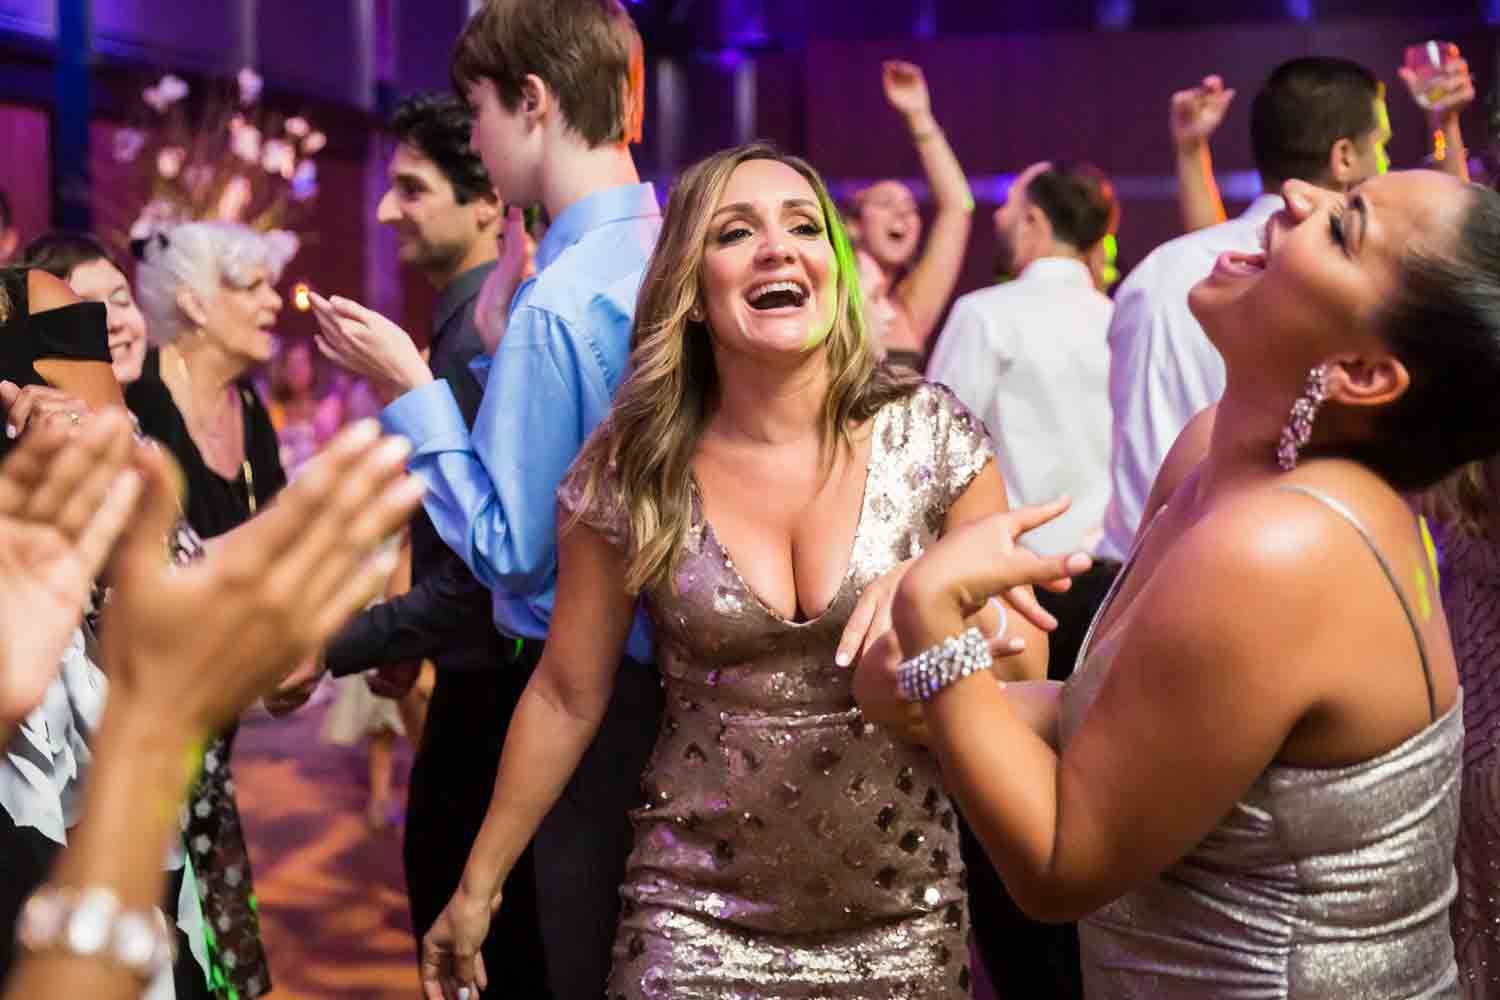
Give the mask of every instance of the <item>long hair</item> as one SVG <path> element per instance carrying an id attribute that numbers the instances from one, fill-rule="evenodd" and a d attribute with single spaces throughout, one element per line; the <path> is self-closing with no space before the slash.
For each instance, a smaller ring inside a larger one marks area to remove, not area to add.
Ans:
<path id="1" fill-rule="evenodd" d="M 1448 528 L 1466 536 L 1500 541 L 1500 455 L 1486 460 L 1472 462 L 1462 467 L 1436 486 L 1429 495 L 1426 509 Z"/>
<path id="2" fill-rule="evenodd" d="M 811 165 L 761 141 L 719 152 L 687 169 L 673 188 L 664 217 L 662 232 L 645 274 L 633 323 L 629 374 L 619 391 L 608 419 L 586 445 L 579 460 L 585 475 L 579 511 L 611 504 L 629 525 L 626 584 L 630 593 L 671 583 L 690 531 L 692 515 L 692 459 L 718 396 L 718 381 L 708 325 L 688 318 L 702 297 L 702 263 L 712 216 L 733 171 L 746 161 L 773 160 L 796 170 L 814 189 L 836 260 L 836 306 L 832 330 L 817 349 L 826 353 L 829 381 L 819 423 L 825 459 L 830 468 L 838 447 L 852 447 L 851 427 L 873 416 L 886 403 L 912 393 L 921 379 L 878 366 L 866 342 L 857 271 L 848 239 L 826 186 Z"/>

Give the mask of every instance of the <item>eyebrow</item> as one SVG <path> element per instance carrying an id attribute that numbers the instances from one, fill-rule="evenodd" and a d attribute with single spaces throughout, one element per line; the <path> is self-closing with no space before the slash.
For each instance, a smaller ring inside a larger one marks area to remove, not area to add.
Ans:
<path id="1" fill-rule="evenodd" d="M 728 213 L 751 215 L 755 214 L 755 206 L 748 202 L 739 202 L 721 207 L 715 212 L 713 218 Z M 809 209 L 815 211 L 819 210 L 816 202 L 803 198 L 785 200 L 781 206 L 783 210 L 790 209 Z"/>

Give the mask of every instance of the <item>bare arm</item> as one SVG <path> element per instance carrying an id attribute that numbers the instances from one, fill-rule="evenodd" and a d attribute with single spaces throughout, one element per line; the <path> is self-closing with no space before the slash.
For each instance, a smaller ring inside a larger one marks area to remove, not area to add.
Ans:
<path id="1" fill-rule="evenodd" d="M 894 297 L 905 311 L 915 334 L 925 345 L 953 291 L 961 271 L 972 222 L 974 201 L 961 166 L 932 113 L 927 88 L 920 69 L 913 64 L 891 61 L 884 64 L 883 80 L 888 98 L 905 119 L 917 149 L 937 212 L 916 265 L 894 290 Z"/>
<path id="2" fill-rule="evenodd" d="M 1298 721 L 1326 696 L 1332 683 L 1316 658 L 1338 642 L 1319 567 L 1332 551 L 1354 563 L 1359 542 L 1314 511 L 1294 509 L 1279 497 L 1250 517 L 1217 524 L 1206 520 L 1183 534 L 1176 551 L 1140 589 L 1103 688 L 1062 754 L 1055 751 L 1015 709 L 1003 689 L 981 675 L 954 684 L 927 703 L 927 723 L 947 780 L 1015 900 L 1030 914 L 1048 920 L 1071 919 L 1111 901 L 1165 869 L 1192 849 L 1275 758 Z M 961 621 L 951 606 L 935 617 L 915 610 L 937 605 L 919 595 L 932 583 L 926 572 L 957 552 L 952 546 L 925 568 L 920 562 L 907 577 L 894 614 L 903 645 L 920 650 L 956 631 Z M 1005 562 L 982 552 L 982 539 L 959 539 L 974 570 L 961 586 L 982 591 L 1009 583 Z M 1298 635 L 1267 658 L 1266 636 Z M 1246 528 L 1275 520 L 1274 532 Z M 1252 598 L 1275 593 L 1275 601 Z"/>
<path id="3" fill-rule="evenodd" d="M 1169 124 L 1174 150 L 1175 171 L 1178 184 L 1178 202 L 1185 232 L 1189 232 L 1224 222 L 1226 215 L 1214 174 L 1209 140 L 1222 122 L 1235 93 L 1233 89 L 1225 89 L 1221 77 L 1209 76 L 1199 86 L 1173 93 L 1169 108 Z"/>
<path id="4" fill-rule="evenodd" d="M 1432 156 L 1441 169 L 1465 182 L 1469 181 L 1468 157 L 1461 130 L 1461 114 L 1475 99 L 1476 93 L 1466 60 L 1459 59 L 1446 63 L 1436 77 L 1420 82 L 1413 71 L 1403 66 L 1398 71 L 1414 101 L 1423 108 L 1434 145 Z"/>
<path id="5" fill-rule="evenodd" d="M 508 733 L 488 812 L 467 863 L 459 892 L 489 902 L 559 795 L 597 732 L 612 694 L 615 673 L 633 620 L 635 600 L 620 587 L 625 574 L 624 555 L 588 526 L 575 525 L 560 534 L 558 587 L 552 626 L 543 656 L 519 703 Z"/>

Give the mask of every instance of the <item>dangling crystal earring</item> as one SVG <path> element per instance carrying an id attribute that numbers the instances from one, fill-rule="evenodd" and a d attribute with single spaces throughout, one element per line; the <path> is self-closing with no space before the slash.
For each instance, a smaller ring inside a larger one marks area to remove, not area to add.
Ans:
<path id="1" fill-rule="evenodd" d="M 1277 449 L 1277 459 L 1281 470 L 1288 471 L 1295 469 L 1298 463 L 1300 450 L 1306 446 L 1310 438 L 1314 421 L 1319 410 L 1327 398 L 1328 366 L 1320 364 L 1309 371 L 1302 394 L 1294 402 L 1288 420 L 1281 433 Z"/>

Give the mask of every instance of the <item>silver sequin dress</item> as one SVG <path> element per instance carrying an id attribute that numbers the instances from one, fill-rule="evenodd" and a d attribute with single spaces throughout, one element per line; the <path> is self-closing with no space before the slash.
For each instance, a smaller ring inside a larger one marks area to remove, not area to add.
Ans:
<path id="1" fill-rule="evenodd" d="M 1377 758 L 1345 767 L 1313 769 L 1272 764 L 1199 845 L 1158 877 L 1079 922 L 1086 995 L 1090 998 L 1256 1000 L 1386 1000 L 1459 997 L 1447 913 L 1456 889 L 1452 858 L 1458 818 L 1460 758 L 1463 738 L 1462 699 L 1422 731 Z M 1121 629 L 1086 645 L 1063 698 L 1060 734 L 1064 744 L 1076 733 L 1110 670 Z M 1096 619 L 1100 620 L 1130 569 L 1127 565 Z M 1381 663 L 1379 669 L 1410 669 L 1408 652 L 1397 663 Z M 1372 659 L 1390 654 L 1371 649 Z"/>
<path id="2" fill-rule="evenodd" d="M 1462 986 L 1469 1000 L 1500 1000 L 1500 542 L 1447 531 L 1442 542 L 1442 588 L 1464 695 L 1465 738 L 1463 786 L 1456 860 L 1460 892 L 1452 910 L 1453 931 Z"/>
<path id="3" fill-rule="evenodd" d="M 633 813 L 635 840 L 627 871 L 608 998 L 689 1000 L 735 998 L 958 998 L 968 994 L 966 902 L 953 807 L 942 786 L 935 757 L 868 724 L 853 705 L 850 670 L 836 667 L 833 657 L 842 630 L 864 586 L 935 539 L 949 507 L 993 456 L 983 428 L 944 388 L 926 385 L 876 414 L 863 504 L 847 575 L 827 612 L 804 623 L 787 621 L 765 606 L 743 581 L 696 504 L 689 547 L 677 573 L 677 593 L 661 587 L 645 594 L 668 700 L 662 729 L 644 779 L 648 804 Z M 584 512 L 584 520 L 621 542 L 619 520 Z M 577 509 L 579 469 L 560 491 L 565 509 Z"/>

